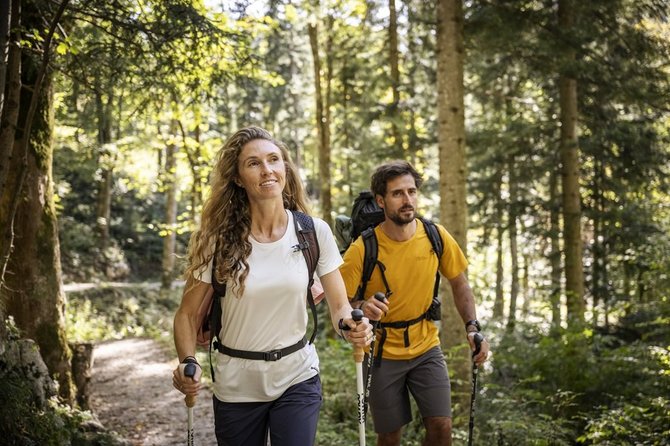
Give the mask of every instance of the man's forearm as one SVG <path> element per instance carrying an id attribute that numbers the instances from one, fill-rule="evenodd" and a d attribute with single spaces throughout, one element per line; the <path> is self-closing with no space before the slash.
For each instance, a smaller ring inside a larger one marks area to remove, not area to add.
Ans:
<path id="1" fill-rule="evenodd" d="M 455 305 L 464 323 L 468 322 L 468 321 L 477 319 L 475 301 L 473 292 L 464 274 L 462 274 L 449 281 L 451 283 L 454 300 Z"/>

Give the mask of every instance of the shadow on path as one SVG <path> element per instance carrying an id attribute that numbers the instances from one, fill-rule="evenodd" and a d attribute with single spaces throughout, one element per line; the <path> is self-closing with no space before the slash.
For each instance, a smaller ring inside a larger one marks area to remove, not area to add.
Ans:
<path id="1" fill-rule="evenodd" d="M 157 342 L 149 339 L 136 339 L 132 338 L 95 344 L 90 407 L 106 428 L 117 432 L 136 446 L 173 446 L 186 444 L 187 413 L 182 394 L 172 387 L 172 372 L 177 364 L 177 358 L 170 358 L 170 354 Z M 202 446 L 216 445 L 212 409 L 212 394 L 207 388 L 201 392 L 194 409 L 194 429 L 197 445 Z"/>

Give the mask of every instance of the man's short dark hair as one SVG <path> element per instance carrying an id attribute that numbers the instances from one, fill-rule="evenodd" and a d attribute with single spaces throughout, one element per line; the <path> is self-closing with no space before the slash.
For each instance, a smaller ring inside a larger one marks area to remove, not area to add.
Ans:
<path id="1" fill-rule="evenodd" d="M 388 181 L 400 176 L 409 174 L 414 178 L 417 189 L 421 187 L 423 180 L 421 176 L 410 163 L 402 160 L 394 160 L 381 165 L 373 172 L 371 179 L 371 190 L 374 196 L 378 195 L 385 196 L 387 189 L 387 185 Z"/>

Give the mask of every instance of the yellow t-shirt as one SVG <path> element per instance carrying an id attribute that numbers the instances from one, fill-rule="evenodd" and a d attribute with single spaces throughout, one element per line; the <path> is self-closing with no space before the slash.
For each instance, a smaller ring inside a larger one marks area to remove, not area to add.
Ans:
<path id="1" fill-rule="evenodd" d="M 385 267 L 385 276 L 392 294 L 389 298 L 389 310 L 381 322 L 409 321 L 425 313 L 431 304 L 438 261 L 422 222 L 416 219 L 416 233 L 409 240 L 400 242 L 390 239 L 379 226 L 374 229 L 378 242 L 378 259 Z M 386 328 L 387 334 L 383 349 L 383 357 L 387 359 L 412 359 L 439 345 L 438 329 L 432 321 L 425 319 L 409 327 L 409 347 L 405 347 L 404 340 L 405 328 Z M 467 260 L 455 240 L 441 225 L 437 225 L 444 247 L 443 254 L 439 263 L 439 271 L 443 276 L 451 280 L 467 269 Z M 347 250 L 344 255 L 344 262 L 340 268 L 346 287 L 348 296 L 352 299 L 361 281 L 364 251 L 363 237 L 359 237 Z M 367 298 L 378 292 L 386 293 L 379 267 L 375 267 L 365 293 Z M 380 335 L 379 330 L 377 336 L 379 341 Z"/>

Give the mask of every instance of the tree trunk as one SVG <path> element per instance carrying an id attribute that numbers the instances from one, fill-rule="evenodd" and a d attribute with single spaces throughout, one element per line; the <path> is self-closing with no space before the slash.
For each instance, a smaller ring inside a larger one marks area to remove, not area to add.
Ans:
<path id="1" fill-rule="evenodd" d="M 603 208 L 602 204 L 603 200 L 601 185 L 602 185 L 602 162 L 596 159 L 594 162 L 594 169 L 595 177 L 592 185 L 594 208 L 592 226 L 593 233 L 592 252 L 593 257 L 591 266 L 592 278 L 591 282 L 592 306 L 592 324 L 594 328 L 598 328 L 599 318 L 600 304 L 603 300 L 603 278 L 602 267 L 604 263 L 603 238 L 604 240 L 602 216 Z"/>
<path id="2" fill-rule="evenodd" d="M 466 223 L 467 219 L 464 105 L 463 66 L 464 59 L 463 36 L 463 11 L 462 0 L 439 0 L 437 6 L 437 46 L 438 136 L 440 179 L 440 212 L 442 222 L 458 243 L 463 251 L 467 251 Z M 452 382 L 455 402 L 465 404 L 467 383 L 470 372 L 470 352 L 463 330 L 463 322 L 455 307 L 448 281 L 444 280 L 442 289 L 445 299 L 441 337 L 442 345 L 450 354 L 449 365 L 455 378 Z"/>
<path id="3" fill-rule="evenodd" d="M 510 273 L 511 277 L 510 290 L 510 297 L 507 328 L 508 331 L 513 331 L 516 324 L 516 314 L 519 289 L 519 274 L 518 249 L 517 238 L 518 234 L 517 223 L 517 211 L 518 191 L 517 178 L 515 172 L 515 157 L 511 154 L 508 161 L 509 179 L 509 189 L 510 201 L 508 211 L 510 252 L 511 268 Z"/>
<path id="4" fill-rule="evenodd" d="M 21 0 L 12 0 L 11 5 L 11 32 L 8 44 L 8 53 L 5 80 L 0 86 L 4 96 L 0 125 L 0 197 L 6 188 L 14 141 L 18 118 L 21 87 L 21 49 L 20 42 L 22 38 L 21 33 Z M 0 217 L 1 228 L 6 228 L 7 221 L 3 223 L 2 215 Z M 6 262 L 3 255 L 0 259 L 3 266 Z"/>
<path id="5" fill-rule="evenodd" d="M 530 303 L 531 299 L 529 283 L 529 266 L 530 260 L 528 255 L 522 252 L 521 258 L 522 262 L 522 270 L 523 274 L 521 278 L 521 294 L 523 301 L 521 312 L 522 317 L 522 321 L 527 321 L 530 313 Z"/>
<path id="6" fill-rule="evenodd" d="M 413 57 L 419 50 L 419 46 L 415 42 L 416 37 L 415 26 L 416 19 L 412 11 L 411 5 L 408 9 L 407 32 L 407 43 L 408 72 L 406 77 L 407 81 L 407 96 L 410 104 L 416 103 L 415 99 L 417 95 L 417 80 L 416 78 L 418 70 L 417 63 Z M 409 118 L 407 140 L 408 157 L 413 166 L 420 162 L 419 155 L 421 150 L 417 127 L 417 119 L 418 113 L 415 106 L 409 106 Z"/>
<path id="7" fill-rule="evenodd" d="M 326 78 L 325 80 L 326 88 L 324 100 L 324 118 L 322 134 L 323 139 L 321 145 L 322 149 L 319 158 L 319 168 L 321 180 L 322 211 L 324 215 L 324 219 L 332 229 L 334 227 L 332 215 L 332 201 L 331 184 L 332 180 L 331 145 L 331 132 L 330 134 L 332 91 L 333 65 L 334 60 L 333 53 L 334 29 L 333 31 L 334 17 L 329 15 L 327 21 L 328 26 L 327 30 L 326 51 Z"/>
<path id="8" fill-rule="evenodd" d="M 552 316 L 552 331 L 557 332 L 561 326 L 561 279 L 562 275 L 561 264 L 561 255 L 559 235 L 560 233 L 560 207 L 558 185 L 558 175 L 553 169 L 550 174 L 550 201 L 549 205 L 550 209 L 550 227 L 549 231 L 550 245 L 550 252 L 549 257 L 551 268 L 551 288 L 550 301 Z"/>
<path id="9" fill-rule="evenodd" d="M 69 403 L 74 402 L 74 389 L 71 377 L 69 348 L 66 341 L 64 312 L 65 298 L 62 286 L 57 222 L 54 204 L 52 172 L 52 157 L 53 101 L 49 73 L 45 73 L 40 87 L 39 83 L 40 69 L 27 53 L 22 60 L 23 70 L 23 84 L 30 87 L 22 91 L 20 102 L 21 112 L 17 131 L 8 184 L 22 184 L 16 179 L 24 173 L 23 187 L 17 190 L 20 194 L 13 225 L 15 233 L 13 250 L 7 266 L 4 286 L 0 291 L 8 315 L 12 315 L 25 337 L 34 339 L 39 345 L 41 354 L 51 373 L 58 381 L 60 395 Z M 11 197 L 17 191 L 7 188 L 0 199 L 0 210 L 2 215 L 10 215 Z M 27 14 L 25 21 L 41 28 L 42 22 L 37 15 Z M 33 92 L 37 94 L 32 125 L 29 111 Z M 45 62 L 41 70 L 47 69 Z"/>
<path id="10" fill-rule="evenodd" d="M 11 5 L 12 0 L 0 2 L 0 129 L 4 127 L 1 122 L 3 122 L 5 93 L 7 86 L 8 59 L 10 39 Z M 3 172 L 9 163 L 8 154 L 12 152 L 8 149 L 12 146 L 5 146 L 0 139 L 0 198 L 3 193 L 4 176 Z M 4 307 L 0 301 L 0 356 L 5 352 L 6 328 L 4 321 L 6 317 Z M 6 265 L 4 259 L 0 255 L 0 265 Z M 4 224 L 1 217 L 0 219 L 0 225 Z M 0 238 L 2 236 L 0 231 Z"/>
<path id="11" fill-rule="evenodd" d="M 1 121 L 3 107 L 7 72 L 8 57 L 10 38 L 11 5 L 11 0 L 7 0 L 0 2 L 0 119 Z"/>
<path id="12" fill-rule="evenodd" d="M 583 325 L 585 308 L 584 299 L 583 266 L 581 231 L 581 208 L 579 178 L 579 157 L 577 127 L 578 114 L 577 105 L 577 81 L 571 73 L 575 60 L 575 49 L 568 48 L 563 51 L 563 65 L 559 80 L 560 126 L 560 148 L 562 167 L 562 193 L 564 228 L 565 274 L 566 281 L 565 288 L 569 326 Z M 573 31 L 574 21 L 574 0 L 559 0 L 558 14 L 560 27 L 566 35 Z"/>
<path id="13" fill-rule="evenodd" d="M 98 169 L 99 173 L 96 214 L 96 226 L 98 238 L 98 247 L 100 250 L 100 258 L 106 270 L 107 261 L 106 258 L 106 251 L 110 244 L 110 231 L 109 227 L 111 215 L 111 206 L 113 179 L 113 165 L 114 155 L 110 150 L 108 144 L 112 142 L 111 127 L 111 109 L 110 105 L 112 101 L 111 96 L 105 99 L 100 91 L 100 86 L 99 84 L 96 93 L 96 109 L 98 132 Z"/>
<path id="14" fill-rule="evenodd" d="M 502 180 L 502 172 L 498 172 L 496 176 L 495 186 L 496 190 L 496 238 L 497 242 L 496 265 L 496 274 L 495 299 L 492 314 L 493 320 L 502 320 L 504 313 L 504 288 L 503 290 L 504 276 L 503 260 L 504 250 L 503 242 L 504 228 L 504 223 L 503 200 L 501 192 Z"/>
<path id="15" fill-rule="evenodd" d="M 317 24 L 309 24 L 308 30 L 314 65 L 314 81 L 316 104 L 316 111 L 317 127 L 319 144 L 318 151 L 320 187 L 320 195 L 322 207 L 322 216 L 332 229 L 332 202 L 330 186 L 331 184 L 330 161 L 330 131 L 329 114 L 324 106 L 324 94 L 322 90 L 321 69 L 321 60 L 319 54 L 318 29 Z"/>
<path id="16" fill-rule="evenodd" d="M 163 243 L 161 284 L 161 289 L 165 290 L 169 290 L 174 279 L 175 254 L 176 246 L 177 201 L 176 196 L 176 155 L 177 147 L 173 141 L 174 136 L 165 148 L 165 165 L 163 175 L 163 186 L 166 199 L 165 210 L 165 233 Z M 170 127 L 170 135 L 175 136 L 178 130 L 176 120 L 172 119 Z"/>
<path id="17" fill-rule="evenodd" d="M 399 111 L 400 99 L 400 93 L 399 88 L 400 84 L 398 43 L 397 18 L 395 0 L 389 0 L 389 26 L 388 30 L 389 36 L 389 57 L 390 75 L 392 95 L 392 103 L 389 109 L 389 115 L 391 126 L 393 157 L 399 159 L 403 158 L 402 118 Z"/>
<path id="18" fill-rule="evenodd" d="M 192 148 L 190 143 L 189 145 L 186 132 L 182 122 L 178 120 L 177 122 L 181 134 L 184 151 L 188 161 L 192 177 L 191 195 L 190 199 L 191 215 L 190 220 L 199 226 L 200 214 L 200 206 L 202 202 L 202 198 L 203 182 L 201 172 L 202 166 L 202 157 L 200 139 L 201 141 L 201 132 L 199 123 L 195 126 L 193 138 L 195 143 Z M 201 122 L 200 117 L 200 113 L 196 113 L 197 117 L 196 121 Z"/>

